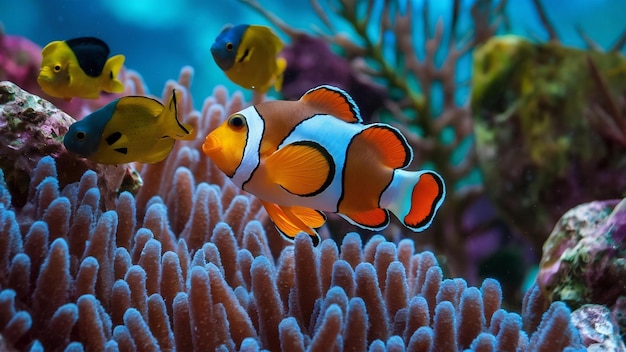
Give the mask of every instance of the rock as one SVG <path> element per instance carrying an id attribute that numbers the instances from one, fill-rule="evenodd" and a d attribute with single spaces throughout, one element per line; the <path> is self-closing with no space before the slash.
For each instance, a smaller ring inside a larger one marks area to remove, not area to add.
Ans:
<path id="1" fill-rule="evenodd" d="M 583 344 L 588 351 L 621 352 L 626 351 L 626 347 L 618 333 L 618 329 L 611 320 L 611 313 L 606 306 L 593 304 L 587 304 L 572 312 L 571 316 L 572 322 L 579 332 Z"/>
<path id="2" fill-rule="evenodd" d="M 618 200 L 598 201 L 580 205 L 570 210 L 560 219 L 544 245 L 537 281 L 549 301 L 563 300 L 573 309 L 586 304 L 600 304 L 611 308 L 621 296 L 626 296 L 626 199 Z"/>

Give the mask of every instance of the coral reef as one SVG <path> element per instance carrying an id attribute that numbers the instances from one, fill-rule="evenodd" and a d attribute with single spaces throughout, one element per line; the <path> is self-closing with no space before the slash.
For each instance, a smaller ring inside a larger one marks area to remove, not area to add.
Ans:
<path id="1" fill-rule="evenodd" d="M 191 212 L 213 212 L 202 218 L 207 224 L 201 229 L 192 216 L 180 233 L 174 233 L 168 219 L 168 208 L 159 197 L 152 198 L 141 223 L 136 221 L 137 201 L 128 193 L 121 194 L 115 210 L 100 211 L 96 176 L 92 171 L 85 174 L 73 192 L 56 188 L 53 158 L 41 159 L 32 185 L 37 191 L 30 200 L 42 213 L 24 234 L 17 224 L 20 214 L 10 210 L 10 195 L 2 183 L 0 190 L 0 274 L 0 330 L 5 341 L 12 348 L 38 350 L 66 349 L 143 351 L 172 350 L 273 350 L 296 351 L 362 350 L 501 351 L 552 351 L 582 347 L 577 331 L 571 326 L 568 309 L 561 302 L 553 303 L 540 320 L 541 305 L 529 297 L 524 308 L 533 312 L 525 317 L 501 309 L 502 290 L 496 280 L 486 279 L 479 288 L 469 287 L 463 279 L 445 279 L 432 252 L 415 253 L 415 243 L 407 238 L 396 245 L 377 235 L 363 246 L 358 233 L 347 234 L 340 246 L 328 238 L 315 248 L 306 234 L 297 237 L 294 245 L 283 249 L 277 261 L 273 259 L 264 230 L 245 197 L 236 196 L 226 203 L 228 189 L 202 183 L 190 185 L 196 196 Z"/>
<path id="2" fill-rule="evenodd" d="M 468 97 L 467 82 L 471 77 L 471 54 L 475 47 L 494 35 L 500 21 L 506 1 L 475 1 L 466 12 L 460 0 L 451 1 L 451 13 L 439 14 L 452 20 L 444 24 L 443 20 L 432 23 L 430 1 L 400 3 L 385 1 L 377 5 L 364 1 L 340 0 L 326 6 L 317 1 L 312 1 L 312 8 L 319 16 L 325 28 L 314 28 L 320 38 L 331 45 L 334 52 L 341 55 L 340 59 L 328 57 L 327 61 L 343 63 L 341 72 L 334 75 L 345 80 L 348 75 L 383 86 L 386 90 L 385 98 L 372 118 L 394 125 L 402 131 L 413 148 L 416 156 L 408 169 L 431 168 L 442 174 L 449 192 L 439 214 L 444 221 L 435 221 L 428 230 L 418 235 L 409 233 L 393 223 L 384 233 L 387 238 L 396 239 L 412 236 L 422 245 L 445 257 L 445 265 L 452 275 L 465 277 L 475 284 L 479 282 L 479 263 L 496 253 L 500 244 L 513 244 L 512 248 L 528 247 L 523 239 L 510 239 L 515 236 L 494 217 L 482 217 L 473 211 L 484 201 L 484 190 L 479 181 L 476 155 L 473 146 L 473 132 Z M 303 30 L 295 29 L 266 10 L 256 0 L 241 0 L 246 4 L 263 15 L 292 39 L 286 47 L 288 69 L 292 65 L 301 70 L 298 77 L 307 77 L 325 69 L 325 63 L 314 65 L 288 59 L 308 50 L 302 38 Z M 473 246 L 464 246 L 469 241 L 488 243 L 487 238 L 492 242 L 475 253 L 468 252 Z M 352 230 L 335 224 L 330 217 L 329 226 L 334 234 Z M 470 215 L 485 221 L 480 223 L 466 220 Z M 310 47 L 315 48 L 320 45 L 318 40 Z M 357 98 L 350 90 L 356 87 L 346 87 L 347 91 Z M 538 261 L 538 254 L 529 261 Z"/>
<path id="3" fill-rule="evenodd" d="M 625 101 L 626 83 L 626 59 L 617 52 L 606 53 L 567 48 L 557 43 L 536 44 L 517 36 L 502 36 L 491 39 L 474 53 L 472 105 L 477 152 L 488 193 L 500 212 L 538 249 L 562 213 L 576 205 L 594 200 L 622 197 L 626 188 L 626 106 Z"/>
<path id="4" fill-rule="evenodd" d="M 496 280 L 486 279 L 479 288 L 469 286 L 464 279 L 443 279 L 443 271 L 432 252 L 415 253 L 415 243 L 408 238 L 395 245 L 376 235 L 364 245 L 358 233 L 347 234 L 339 246 L 328 238 L 315 248 L 307 236 L 298 237 L 294 246 L 287 246 L 266 222 L 265 214 L 257 199 L 241 193 L 208 159 L 199 156 L 200 139 L 178 143 L 164 163 L 137 166 L 145 185 L 135 195 L 122 191 L 113 208 L 105 208 L 96 173 L 87 170 L 78 182 L 60 188 L 58 165 L 52 155 L 41 158 L 32 173 L 25 206 L 15 207 L 3 176 L 0 185 L 0 327 L 4 343 L 11 348 L 38 350 L 261 350 L 431 350 L 521 351 L 579 349 L 581 340 L 569 321 L 569 311 L 562 303 L 556 302 L 545 312 L 541 295 L 527 297 L 524 316 L 501 309 L 502 291 Z M 193 71 L 184 67 L 178 81 L 168 81 L 162 95 L 169 96 L 174 88 L 181 91 L 180 108 L 183 119 L 202 135 L 245 105 L 240 91 L 230 96 L 219 86 L 204 102 L 202 111 L 195 111 L 189 90 Z"/>
<path id="5" fill-rule="evenodd" d="M 621 200 L 599 201 L 580 205 L 568 211 L 559 221 L 545 243 L 537 281 L 549 300 L 553 301 L 558 300 L 567 302 L 569 306 L 575 309 L 585 304 L 601 304 L 610 308 L 615 304 L 620 296 L 626 296 L 626 240 L 626 199 Z"/>

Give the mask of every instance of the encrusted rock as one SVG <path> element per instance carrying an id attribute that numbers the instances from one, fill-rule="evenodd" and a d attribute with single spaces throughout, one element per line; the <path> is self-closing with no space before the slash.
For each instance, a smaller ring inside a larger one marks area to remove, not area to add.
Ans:
<path id="1" fill-rule="evenodd" d="M 621 352 L 626 351 L 626 347 L 623 342 L 614 323 L 611 319 L 611 313 L 608 308 L 602 305 L 591 304 L 587 304 L 576 310 L 572 313 L 571 317 L 573 325 L 577 328 L 581 337 L 582 343 L 586 346 L 588 351 L 594 352 L 598 351 L 609 352 Z"/>
<path id="2" fill-rule="evenodd" d="M 601 304 L 611 308 L 621 296 L 626 296 L 626 200 L 616 200 L 598 201 L 580 205 L 567 212 L 559 221 L 544 245 L 537 282 L 551 301 L 561 300 L 567 302 L 570 307 L 575 309 L 585 304 Z"/>
<path id="3" fill-rule="evenodd" d="M 63 145 L 63 138 L 69 127 L 75 120 L 49 102 L 37 96 L 23 90 L 12 82 L 4 81 L 0 83 L 0 169 L 3 170 L 7 185 L 11 192 L 13 206 L 21 207 L 25 204 L 31 177 L 32 171 L 42 157 L 49 155 L 55 159 L 61 188 L 70 183 L 79 181 L 84 172 L 89 169 L 94 170 L 98 175 L 98 180 L 104 203 L 104 208 L 108 209 L 113 207 L 115 199 L 125 177 L 133 175 L 133 169 L 127 165 L 101 165 L 76 156 L 68 152 Z M 129 189 L 136 188 L 142 180 L 126 180 L 125 186 Z"/>

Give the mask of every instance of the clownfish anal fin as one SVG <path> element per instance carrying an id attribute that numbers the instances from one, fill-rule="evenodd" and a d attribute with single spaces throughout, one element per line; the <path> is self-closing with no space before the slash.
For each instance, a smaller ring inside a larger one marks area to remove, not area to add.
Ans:
<path id="1" fill-rule="evenodd" d="M 292 194 L 300 196 L 313 196 L 320 193 L 326 189 L 332 181 L 335 171 L 334 163 L 331 156 L 328 151 L 319 144 L 311 141 L 298 141 L 283 147 L 268 157 L 265 161 L 265 165 L 268 170 L 271 170 L 270 177 L 273 182 Z"/>
<path id="2" fill-rule="evenodd" d="M 295 206 L 289 207 L 285 207 L 269 202 L 260 200 L 278 231 L 286 240 L 293 242 L 296 236 L 302 232 L 307 233 L 311 238 L 315 247 L 320 241 L 320 237 L 315 229 L 320 227 L 326 222 L 326 217 L 322 212 L 309 208 Z"/>
<path id="3" fill-rule="evenodd" d="M 372 145 L 378 148 L 382 163 L 387 166 L 394 169 L 403 168 L 409 165 L 413 157 L 411 148 L 408 143 L 399 130 L 391 126 L 383 124 L 371 124 L 359 134 L 359 137 L 364 138 Z"/>
<path id="4" fill-rule="evenodd" d="M 300 100 L 312 106 L 320 113 L 332 115 L 348 123 L 361 123 L 362 121 L 359 109 L 354 101 L 346 92 L 339 88 L 327 85 L 323 85 L 312 89 L 308 91 L 302 96 Z"/>
<path id="5" fill-rule="evenodd" d="M 387 227 L 389 223 L 389 214 L 387 210 L 379 208 L 364 212 L 353 214 L 338 214 L 352 224 L 368 230 L 376 231 L 381 230 Z"/>

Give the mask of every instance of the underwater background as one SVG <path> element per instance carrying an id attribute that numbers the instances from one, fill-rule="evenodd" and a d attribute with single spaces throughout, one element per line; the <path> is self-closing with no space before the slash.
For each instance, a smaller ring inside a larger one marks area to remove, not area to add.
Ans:
<path id="1" fill-rule="evenodd" d="M 143 0 L 129 2 L 124 0 L 86 2 L 81 0 L 52 2 L 27 0 L 18 3 L 6 1 L 0 4 L 0 17 L 7 33 L 25 36 L 41 46 L 55 40 L 61 40 L 81 36 L 96 36 L 108 42 L 113 54 L 122 53 L 126 55 L 126 66 L 141 72 L 152 94 L 159 94 L 163 81 L 175 76 L 183 65 L 194 66 L 195 73 L 192 91 L 198 98 L 210 95 L 215 85 L 222 84 L 232 89 L 236 86 L 227 79 L 211 58 L 210 47 L 222 28 L 227 24 L 269 24 L 268 20 L 249 7 L 237 1 L 226 1 L 215 3 L 197 0 L 186 0 L 178 2 Z M 604 47 L 611 45 L 624 22 L 621 15 L 626 8 L 626 3 L 619 0 L 568 1 L 550 0 L 543 3 L 563 43 L 580 47 L 584 45 L 582 38 L 576 33 L 575 26 L 580 25 L 588 35 Z M 314 28 L 323 28 L 322 22 L 312 9 L 309 1 L 299 0 L 286 5 L 269 1 L 261 2 L 262 6 L 296 28 L 313 33 Z M 506 8 L 507 18 L 510 25 L 509 33 L 548 39 L 531 1 L 520 1 L 510 1 Z M 452 1 L 431 2 L 429 16 L 432 23 L 440 17 L 445 21 L 449 20 Z M 475 1 L 466 0 L 459 2 L 466 13 Z M 349 26 L 341 21 L 336 19 L 338 28 L 349 32 Z M 413 1 L 419 8 L 425 1 Z M 277 32 L 283 39 L 287 39 L 284 33 Z M 289 20 L 297 15 L 297 21 Z M 468 28 L 469 24 L 465 23 L 463 27 Z"/>
<path id="2" fill-rule="evenodd" d="M 533 351 L 622 350 L 626 326 L 626 130 L 626 61 L 624 57 L 626 2 L 618 0 L 572 1 L 411 1 L 294 1 L 287 6 L 275 1 L 34 1 L 0 2 L 0 82 L 0 96 L 0 168 L 0 350 L 82 350 L 461 351 Z M 364 231 L 332 216 L 321 231 L 323 242 L 315 248 L 306 235 L 287 243 L 276 232 L 257 198 L 236 188 L 200 150 L 204 136 L 233 113 L 260 99 L 296 99 L 305 91 L 324 82 L 340 86 L 355 98 L 367 122 L 382 121 L 400 129 L 417 154 L 409 170 L 432 168 L 443 175 L 449 194 L 430 229 L 420 234 L 409 233 L 395 223 L 384 231 Z M 31 41 L 37 46 L 78 36 L 95 36 L 108 42 L 112 55 L 125 54 L 124 94 L 151 95 L 167 100 L 174 89 L 182 92 L 181 113 L 197 132 L 197 141 L 178 141 L 167 159 L 157 164 L 99 165 L 69 154 L 58 140 L 74 119 L 79 120 L 119 95 L 105 95 L 97 100 L 52 101 L 57 107 L 48 106 L 29 93 L 40 94 L 31 75 L 11 75 L 39 58 L 13 39 Z M 285 42 L 288 67 L 283 90 L 260 97 L 230 81 L 212 59 L 210 48 L 220 30 L 228 23 L 269 25 Z"/>

